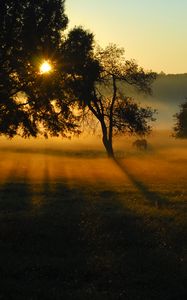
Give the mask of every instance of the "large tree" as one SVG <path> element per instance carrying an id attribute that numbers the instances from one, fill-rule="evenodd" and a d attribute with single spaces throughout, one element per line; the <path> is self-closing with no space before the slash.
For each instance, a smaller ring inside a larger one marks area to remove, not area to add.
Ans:
<path id="1" fill-rule="evenodd" d="M 96 49 L 94 43 L 93 34 L 83 30 L 82 28 L 74 28 L 69 34 L 63 45 L 62 58 L 66 64 L 64 67 L 65 72 L 70 75 L 64 83 L 64 88 L 67 89 L 73 103 L 77 103 L 79 108 L 83 110 L 85 116 L 90 112 L 99 122 L 102 133 L 102 140 L 109 157 L 114 157 L 113 142 L 113 136 L 119 134 L 135 134 L 144 135 L 150 132 L 151 128 L 148 122 L 153 120 L 154 111 L 149 107 L 142 108 L 133 98 L 129 97 L 123 87 L 123 84 L 133 86 L 141 92 L 147 93 L 151 93 L 151 84 L 155 78 L 155 73 L 151 72 L 146 72 L 141 68 L 132 60 L 125 60 L 124 54 L 124 50 L 113 45 L 110 45 L 104 49 Z"/>
<path id="2" fill-rule="evenodd" d="M 66 102 L 66 97 L 61 88 L 62 74 L 59 70 L 61 67 L 58 61 L 63 32 L 67 24 L 67 18 L 64 12 L 64 0 L 1 0 L 0 3 L 0 103 L 0 133 L 11 137 L 18 134 L 26 137 L 30 135 L 35 136 L 39 133 L 49 134 L 56 134 L 60 131 L 65 134 L 65 132 L 74 130 L 75 126 L 73 116 Z M 39 74 L 39 66 L 43 59 L 51 61 L 53 68 L 53 72 L 50 76 Z"/>
<path id="3" fill-rule="evenodd" d="M 124 82 L 135 87 L 144 92 L 150 92 L 150 85 L 156 75 L 150 72 L 146 73 L 133 61 L 125 61 L 123 50 L 113 46 L 95 51 L 93 35 L 81 28 L 74 28 L 66 37 L 62 34 L 67 24 L 67 18 L 64 13 L 64 1 L 60 0 L 15 0 L 3 0 L 0 4 L 1 13 L 0 26 L 0 61 L 1 65 L 0 78 L 0 133 L 12 136 L 19 134 L 26 137 L 30 135 L 35 136 L 39 133 L 55 135 L 75 132 L 79 132 L 77 125 L 78 115 L 73 113 L 78 109 L 85 113 L 90 112 L 100 123 L 103 136 L 103 142 L 109 156 L 113 156 L 113 135 L 126 132 L 142 134 L 149 132 L 150 128 L 148 121 L 152 119 L 153 111 L 149 108 L 142 108 L 120 89 L 120 84 Z M 49 76 L 39 74 L 39 65 L 44 58 L 53 64 L 53 73 Z"/>
<path id="4" fill-rule="evenodd" d="M 186 139 L 187 137 L 187 99 L 185 102 L 180 105 L 180 111 L 174 115 L 175 120 L 176 122 L 174 128 L 174 136 L 177 138 L 182 138 Z"/>

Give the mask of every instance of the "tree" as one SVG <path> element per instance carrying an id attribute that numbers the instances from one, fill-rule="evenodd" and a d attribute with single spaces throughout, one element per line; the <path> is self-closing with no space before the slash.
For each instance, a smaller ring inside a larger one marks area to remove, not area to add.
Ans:
<path id="1" fill-rule="evenodd" d="M 176 121 L 174 128 L 174 136 L 177 138 L 187 138 L 187 100 L 182 104 L 180 106 L 180 111 L 174 115 L 174 117 Z"/>
<path id="2" fill-rule="evenodd" d="M 151 128 L 148 122 L 154 120 L 153 116 L 154 112 L 150 107 L 143 108 L 130 97 L 126 95 L 121 87 L 123 83 L 134 86 L 141 92 L 151 93 L 151 84 L 155 78 L 155 73 L 151 72 L 146 72 L 133 61 L 125 60 L 124 55 L 124 50 L 114 45 L 110 45 L 104 49 L 95 49 L 93 35 L 81 28 L 74 28 L 69 34 L 63 45 L 62 57 L 66 64 L 66 71 L 69 75 L 68 79 L 65 84 L 71 96 L 72 101 L 77 102 L 80 109 L 84 110 L 84 113 L 91 112 L 100 125 L 102 133 L 102 141 L 109 157 L 114 157 L 113 142 L 113 136 L 119 134 L 135 134 L 144 135 L 149 133 Z"/>
<path id="3" fill-rule="evenodd" d="M 0 5 L 0 63 L 1 67 L 0 72 L 0 133 L 11 137 L 17 134 L 26 137 L 30 135 L 35 136 L 39 133 L 48 134 L 57 134 L 60 130 L 64 135 L 66 131 L 72 131 L 76 128 L 74 116 L 66 103 L 66 97 L 61 88 L 62 74 L 58 71 L 61 67 L 58 62 L 60 47 L 62 39 L 62 33 L 67 24 L 67 18 L 64 12 L 64 0 L 1 0 Z M 43 59 L 50 60 L 53 65 L 53 76 L 43 75 L 39 74 L 39 65 Z"/>
<path id="4" fill-rule="evenodd" d="M 141 91 L 150 92 L 150 85 L 156 75 L 150 72 L 146 73 L 133 61 L 125 61 L 123 50 L 111 45 L 104 50 L 100 49 L 96 52 L 92 34 L 80 28 L 75 28 L 66 36 L 62 34 L 67 24 L 67 18 L 64 13 L 64 0 L 41 0 L 37 1 L 31 0 L 3 0 L 0 4 L 1 13 L 0 22 L 0 61 L 1 65 L 0 82 L 0 133 L 11 137 L 17 134 L 26 137 L 31 135 L 36 136 L 40 133 L 46 135 L 65 135 L 72 132 L 79 132 L 77 121 L 81 118 L 74 113 L 75 108 L 86 112 L 91 112 L 100 124 L 102 132 L 104 145 L 109 156 L 113 156 L 113 135 L 126 132 L 142 134 L 149 132 L 148 120 L 152 120 L 153 111 L 149 108 L 142 108 L 132 99 L 126 96 L 120 88 L 121 81 L 136 87 Z M 43 58 L 51 62 L 53 66 L 53 72 L 52 76 L 43 75 L 38 73 L 39 64 Z"/>

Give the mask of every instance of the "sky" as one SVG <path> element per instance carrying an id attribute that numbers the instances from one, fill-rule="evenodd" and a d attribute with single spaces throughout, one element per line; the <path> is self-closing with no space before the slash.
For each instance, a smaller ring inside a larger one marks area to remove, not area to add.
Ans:
<path id="1" fill-rule="evenodd" d="M 103 47 L 110 43 L 114 43 L 121 47 L 124 47 L 127 59 L 133 58 L 137 61 L 139 65 L 143 67 L 147 70 L 152 70 L 157 72 L 174 73 L 187 73 L 187 0 L 66 0 L 66 13 L 69 19 L 69 28 L 80 25 L 94 33 L 96 41 Z"/>

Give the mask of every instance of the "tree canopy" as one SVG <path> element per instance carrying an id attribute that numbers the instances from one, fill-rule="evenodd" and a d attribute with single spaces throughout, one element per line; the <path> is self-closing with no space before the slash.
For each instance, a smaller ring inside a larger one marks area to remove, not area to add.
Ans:
<path id="1" fill-rule="evenodd" d="M 93 34 L 80 27 L 76 27 L 67 34 L 63 34 L 68 21 L 64 11 L 64 1 L 58 0 L 41 0 L 37 1 L 31 0 L 23 1 L 3 0 L 0 4 L 1 13 L 0 20 L 0 61 L 1 65 L 0 78 L 0 133 L 12 137 L 17 134 L 26 137 L 41 134 L 45 136 L 52 135 L 79 133 L 80 116 L 92 114 L 99 123 L 102 133 L 103 143 L 109 156 L 113 156 L 113 136 L 117 134 L 136 134 L 143 135 L 148 133 L 151 128 L 148 122 L 153 120 L 153 111 L 150 107 L 143 108 L 119 87 L 124 83 L 134 86 L 141 92 L 151 93 L 151 84 L 155 77 L 155 72 L 146 72 L 132 60 L 126 60 L 124 56 L 124 50 L 111 44 L 104 49 L 96 47 Z M 39 66 L 44 59 L 52 64 L 52 73 L 47 75 L 39 73 Z"/>
<path id="2" fill-rule="evenodd" d="M 177 138 L 187 138 L 187 99 L 185 102 L 180 105 L 180 111 L 174 115 L 175 120 L 176 122 L 174 128 L 174 136 Z"/>
<path id="3" fill-rule="evenodd" d="M 83 30 L 82 28 L 75 28 L 69 35 L 63 49 L 64 61 L 68 62 L 66 71 L 69 75 L 68 81 L 65 83 L 74 98 L 74 101 L 78 103 L 80 109 L 84 110 L 84 115 L 90 112 L 99 122 L 101 128 L 103 144 L 109 156 L 114 156 L 113 145 L 113 136 L 119 134 L 135 134 L 144 135 L 149 133 L 151 129 L 149 122 L 154 120 L 153 116 L 154 112 L 150 107 L 143 108 L 130 97 L 119 87 L 124 83 L 135 86 L 140 92 L 151 93 L 151 84 L 155 78 L 155 73 L 151 72 L 146 72 L 141 68 L 132 60 L 125 60 L 123 49 L 111 44 L 104 49 L 98 48 L 94 45 L 94 39 L 92 34 Z"/>
<path id="4" fill-rule="evenodd" d="M 0 62 L 1 66 L 0 75 L 0 133 L 5 134 L 11 137 L 17 134 L 26 137 L 30 135 L 35 136 L 39 133 L 48 134 L 55 134 L 60 130 L 64 133 L 75 129 L 73 115 L 66 104 L 65 97 L 61 88 L 62 74 L 58 71 L 61 67 L 58 61 L 63 34 L 68 20 L 64 12 L 64 1 L 60 0 L 41 0 L 37 1 L 31 0 L 2 0 L 0 3 Z M 39 73 L 39 66 L 44 59 L 50 60 L 53 65 L 53 76 L 46 76 Z M 65 101 L 60 101 L 60 105 L 54 105 L 54 101 L 58 102 L 59 97 Z M 64 112 L 63 115 L 58 112 Z"/>

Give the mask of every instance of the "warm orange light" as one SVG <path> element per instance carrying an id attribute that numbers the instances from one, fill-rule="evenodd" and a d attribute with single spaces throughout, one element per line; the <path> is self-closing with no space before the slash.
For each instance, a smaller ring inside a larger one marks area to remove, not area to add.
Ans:
<path id="1" fill-rule="evenodd" d="M 47 61 L 45 61 L 41 64 L 40 69 L 40 74 L 43 74 L 48 73 L 52 71 L 52 67 L 50 63 Z"/>

